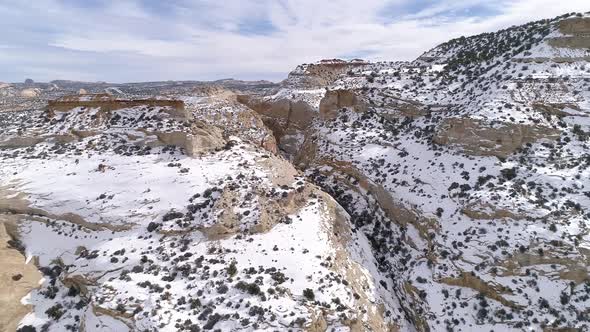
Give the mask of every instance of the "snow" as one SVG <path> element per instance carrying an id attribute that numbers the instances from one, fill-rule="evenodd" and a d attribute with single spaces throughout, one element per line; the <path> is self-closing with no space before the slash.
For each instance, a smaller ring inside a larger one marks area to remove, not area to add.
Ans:
<path id="1" fill-rule="evenodd" d="M 308 140 L 318 147 L 303 177 L 297 176 L 286 186 L 275 185 L 273 178 L 286 172 L 259 162 L 271 157 L 257 145 L 268 133 L 255 117 L 240 127 L 235 119 L 250 113 L 243 105 L 201 96 L 184 96 L 191 118 L 223 126 L 227 133 L 241 132 L 234 147 L 189 159 L 180 148 L 160 147 L 144 150 L 132 146 L 151 139 L 142 129 L 174 131 L 184 128 L 162 110 L 135 108 L 113 112 L 126 121 L 111 125 L 93 123 L 92 118 L 99 110 L 78 109 L 58 115 L 57 124 L 45 127 L 26 123 L 25 127 L 49 139 L 29 150 L 17 149 L 1 154 L 0 183 L 25 194 L 30 206 L 47 212 L 46 216 L 28 216 L 19 224 L 28 259 L 38 258 L 40 267 L 65 267 L 57 277 L 47 272 L 41 287 L 22 300 L 35 306 L 20 325 L 52 323 L 49 331 L 61 331 L 78 316 L 98 330 L 126 330 L 132 315 L 135 328 L 177 331 L 189 319 L 201 327 L 207 323 L 220 330 L 303 330 L 322 312 L 331 331 L 351 331 L 339 314 L 360 318 L 365 325 L 375 313 L 411 332 L 422 317 L 432 330 L 540 330 L 547 325 L 588 329 L 583 312 L 588 307 L 587 252 L 590 246 L 588 135 L 590 104 L 589 71 L 583 50 L 556 49 L 550 45 L 551 38 L 561 38 L 554 19 L 443 44 L 412 63 L 396 62 L 364 63 L 346 69 L 325 86 L 304 86 L 312 65 L 300 65 L 268 100 L 304 101 L 317 111 L 326 89 L 351 89 L 368 107 L 367 113 L 344 108 L 333 121 L 315 121 L 307 131 L 282 137 L 300 143 Z M 559 132 L 558 138 L 514 143 L 520 148 L 499 158 L 488 153 L 503 147 L 503 141 L 487 148 L 472 146 L 472 150 L 436 143 L 434 138 L 451 118 L 477 119 L 482 127 L 501 129 L 511 125 L 524 133 L 531 128 Z M 295 195 L 305 190 L 300 207 L 263 232 L 253 232 L 270 197 Z M 68 296 L 67 278 L 78 274 L 95 280 L 88 288 L 90 303 L 75 307 L 85 296 Z M 80 139 L 61 149 L 52 135 L 80 128 L 100 129 L 102 136 Z M 228 234 L 208 234 L 228 210 L 236 215 L 238 227 Z M 46 310 L 58 302 L 69 310 L 57 321 L 47 317 Z M 488 60 L 458 59 L 464 51 L 491 51 Z M 13 123 L 6 126 L 2 139 L 15 137 L 21 128 Z M 69 212 L 81 216 L 88 224 L 77 226 L 65 217 Z M 117 318 L 95 314 L 96 308 L 121 313 Z M 325 194 L 311 190 L 310 180 L 332 196 L 340 206 Z M 408 117 L 403 109 L 412 106 L 421 112 Z M 232 203 L 218 210 L 217 203 L 229 196 Z M 57 284 L 55 299 L 45 295 Z M 165 216 L 172 212 L 183 215 L 166 221 Z M 508 43 L 510 50 L 488 47 Z M 125 226 L 115 230 L 95 226 Z M 27 123 L 18 115 L 12 122 Z M 539 105 L 555 109 L 554 115 Z M 313 290 L 314 301 L 305 297 Z M 193 206 L 204 206 L 192 214 Z"/>

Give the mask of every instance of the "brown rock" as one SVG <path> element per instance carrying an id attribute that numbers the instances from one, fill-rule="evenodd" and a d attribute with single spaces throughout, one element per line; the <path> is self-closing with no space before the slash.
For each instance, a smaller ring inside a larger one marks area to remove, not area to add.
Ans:
<path id="1" fill-rule="evenodd" d="M 198 156 L 213 151 L 221 149 L 226 143 L 221 130 L 217 127 L 205 124 L 201 122 L 196 122 L 191 125 L 190 130 L 185 131 L 165 132 L 154 133 L 160 142 L 167 145 L 172 145 L 184 148 L 188 156 Z"/>
<path id="2" fill-rule="evenodd" d="M 307 64 L 299 66 L 297 69 L 290 73 L 287 79 L 283 83 L 292 87 L 299 87 L 309 89 L 328 86 L 338 79 L 344 74 L 355 67 L 366 65 L 366 62 L 359 60 L 346 61 L 337 59 L 331 59 L 329 60 L 323 60 L 315 64 Z"/>
<path id="3" fill-rule="evenodd" d="M 362 112 L 366 110 L 366 106 L 362 103 L 353 91 L 347 90 L 330 90 L 332 91 L 327 91 L 324 97 L 320 102 L 320 106 L 319 109 L 320 113 L 320 117 L 325 120 L 334 119 L 337 115 L 339 110 L 343 108 L 351 108 L 358 112 Z"/>
<path id="4" fill-rule="evenodd" d="M 289 156 L 295 156 L 301 148 L 302 143 L 305 139 L 305 132 L 311 125 L 318 114 L 310 105 L 303 101 L 293 101 L 285 99 L 275 100 L 266 100 L 250 96 L 242 95 L 237 97 L 238 101 L 252 109 L 260 115 L 264 123 L 272 132 L 279 148 Z M 297 140 L 298 136 L 303 140 Z"/>
<path id="5" fill-rule="evenodd" d="M 502 295 L 512 295 L 512 291 L 507 288 L 500 285 L 493 285 L 486 282 L 480 278 L 468 272 L 462 272 L 459 277 L 454 278 L 450 277 L 442 278 L 439 282 L 449 285 L 470 288 L 480 293 L 489 298 L 497 301 L 508 307 L 517 309 L 523 307 L 507 299 Z"/>
<path id="6" fill-rule="evenodd" d="M 558 48 L 582 49 L 586 49 L 590 48 L 590 37 L 579 37 L 564 37 L 554 38 L 548 39 L 548 44 L 552 46 Z"/>
<path id="7" fill-rule="evenodd" d="M 578 17 L 574 18 L 571 18 L 559 21 L 559 31 L 564 34 L 583 35 L 590 35 L 590 18 L 587 17 L 583 18 Z"/>
<path id="8" fill-rule="evenodd" d="M 577 17 L 575 18 L 566 19 L 559 22 L 559 31 L 564 34 L 570 36 L 564 37 L 552 38 L 548 40 L 549 45 L 560 48 L 586 49 L 590 48 L 590 18 L 581 18 Z"/>
<path id="9" fill-rule="evenodd" d="M 278 153 L 278 147 L 273 133 L 264 122 L 261 115 L 252 109 L 237 101 L 237 95 L 225 89 L 214 88 L 201 92 L 207 96 L 204 102 L 193 104 L 189 104 L 187 111 L 197 119 L 209 124 L 215 125 L 222 128 L 225 137 L 236 136 L 246 142 L 260 146 L 272 153 Z"/>
<path id="10" fill-rule="evenodd" d="M 531 269 L 537 266 L 557 265 L 557 275 L 555 272 L 550 274 L 542 271 L 542 269 L 536 269 L 540 275 L 547 275 L 551 278 L 556 278 L 570 281 L 577 285 L 586 282 L 589 278 L 589 273 L 587 267 L 590 263 L 590 250 L 579 247 L 572 251 L 567 248 L 561 248 L 555 245 L 552 250 L 547 252 L 542 256 L 538 254 L 538 249 L 543 247 L 539 243 L 534 242 L 529 244 L 529 248 L 527 252 L 515 252 L 508 258 L 498 264 L 501 276 L 522 276 L 526 275 L 526 269 Z"/>
<path id="11" fill-rule="evenodd" d="M 526 216 L 516 214 L 509 210 L 495 207 L 491 204 L 483 202 L 476 202 L 478 203 L 471 204 L 463 208 L 461 212 L 467 216 L 473 219 L 480 220 L 489 220 L 504 219 L 504 218 L 516 220 L 520 220 L 526 218 Z"/>
<path id="12" fill-rule="evenodd" d="M 317 114 L 310 105 L 303 101 L 292 101 L 287 99 L 271 100 L 266 100 L 250 96 L 241 95 L 237 96 L 237 100 L 265 117 L 273 119 L 281 120 L 285 128 L 293 125 L 300 129 L 305 129 L 312 123 Z"/>
<path id="13" fill-rule="evenodd" d="M 25 264 L 25 257 L 15 249 L 8 245 L 8 241 L 13 240 L 13 237 L 9 235 L 7 228 L 14 227 L 14 225 L 7 227 L 8 221 L 3 219 L 4 217 L 0 215 L 0 309 L 0 331 L 15 331 L 20 321 L 30 310 L 29 306 L 22 305 L 20 300 L 32 290 L 39 286 L 39 282 L 41 278 L 41 274 L 32 262 Z"/>
<path id="14" fill-rule="evenodd" d="M 139 106 L 158 107 L 162 107 L 164 111 L 174 117 L 185 119 L 189 118 L 185 109 L 184 102 L 180 100 L 158 99 L 134 99 L 130 100 L 122 99 L 117 99 L 107 94 L 86 94 L 84 95 L 75 95 L 65 96 L 59 99 L 48 101 L 47 111 L 51 113 L 58 111 L 68 111 L 78 107 L 95 108 L 99 108 L 104 112 L 108 112 L 114 110 L 134 107 Z"/>
<path id="15" fill-rule="evenodd" d="M 551 128 L 535 125 L 525 125 L 505 123 L 497 127 L 493 127 L 481 121 L 467 118 L 448 118 L 440 127 L 433 140 L 435 143 L 445 145 L 455 145 L 461 147 L 464 153 L 472 155 L 506 157 L 527 143 L 533 143 L 539 140 L 544 139 L 554 140 L 558 138 L 560 134 L 559 130 Z"/>
<path id="16" fill-rule="evenodd" d="M 570 108 L 575 110 L 580 111 L 580 109 L 577 105 L 573 104 L 561 103 L 533 103 L 533 108 L 538 111 L 546 115 L 565 116 L 571 115 L 569 113 L 562 111 L 566 108 Z"/>

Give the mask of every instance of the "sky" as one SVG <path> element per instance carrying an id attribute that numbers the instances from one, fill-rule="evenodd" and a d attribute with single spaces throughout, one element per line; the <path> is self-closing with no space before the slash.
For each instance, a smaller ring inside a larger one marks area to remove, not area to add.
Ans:
<path id="1" fill-rule="evenodd" d="M 212 80 L 226 78 L 281 81 L 296 65 L 330 58 L 381 60 L 411 60 L 433 47 L 452 38 L 493 31 L 534 20 L 554 17 L 565 13 L 590 11 L 588 0 L 289 0 L 0 0 L 0 82 L 19 82 L 29 78 L 39 81 L 62 79 L 89 81 L 130 82 L 165 80 Z"/>

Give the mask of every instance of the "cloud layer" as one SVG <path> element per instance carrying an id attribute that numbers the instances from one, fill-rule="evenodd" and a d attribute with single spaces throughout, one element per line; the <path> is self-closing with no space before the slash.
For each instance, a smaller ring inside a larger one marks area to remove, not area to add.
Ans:
<path id="1" fill-rule="evenodd" d="M 452 38 L 500 29 L 533 20 L 552 17 L 572 11 L 584 12 L 590 10 L 586 0 L 555 1 L 551 0 L 503 0 L 491 2 L 486 0 L 336 0 L 332 1 L 304 0 L 183 0 L 171 1 L 149 0 L 38 0 L 34 1 L 0 0 L 0 65 L 3 70 L 0 76 L 1 81 L 22 81 L 26 76 L 41 81 L 63 79 L 122 82 L 156 80 L 209 80 L 230 77 L 245 79 L 263 79 L 280 80 L 297 64 L 335 57 L 360 57 L 372 60 L 410 60 L 440 43 Z"/>

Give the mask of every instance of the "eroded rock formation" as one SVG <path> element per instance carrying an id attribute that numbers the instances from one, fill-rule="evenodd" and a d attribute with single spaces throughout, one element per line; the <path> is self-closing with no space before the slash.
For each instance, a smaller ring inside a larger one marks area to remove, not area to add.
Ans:
<path id="1" fill-rule="evenodd" d="M 435 136 L 433 141 L 438 144 L 458 146 L 467 154 L 486 156 L 490 155 L 505 158 L 528 143 L 533 143 L 543 139 L 550 140 L 554 140 L 559 137 L 559 131 L 555 129 L 546 127 L 531 125 L 523 125 L 507 123 L 495 125 L 487 124 L 483 121 L 465 118 L 451 118 L 444 121 Z"/>
<path id="2" fill-rule="evenodd" d="M 559 48 L 566 48 L 586 50 L 590 48 L 590 18 L 584 17 L 578 17 L 574 18 L 566 19 L 559 22 L 559 31 L 567 36 L 561 37 L 553 38 L 548 41 L 551 46 Z"/>
<path id="3" fill-rule="evenodd" d="M 22 318 L 30 312 L 31 306 L 21 304 L 21 299 L 33 290 L 38 287 L 41 279 L 41 274 L 32 261 L 26 263 L 22 251 L 23 249 L 17 237 L 18 232 L 15 218 L 5 215 L 0 214 L 0 306 L 2 309 L 0 312 L 0 331 L 16 331 Z"/>
<path id="4" fill-rule="evenodd" d="M 354 110 L 358 112 L 362 112 L 366 110 L 366 106 L 362 103 L 354 92 L 349 90 L 343 90 L 339 89 L 337 90 L 331 90 L 327 91 L 324 97 L 321 101 L 319 107 L 319 113 L 322 118 L 326 120 L 334 119 L 337 115 L 339 110 L 343 108 L 349 108 Z"/>

